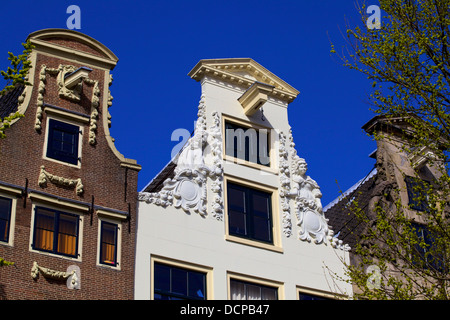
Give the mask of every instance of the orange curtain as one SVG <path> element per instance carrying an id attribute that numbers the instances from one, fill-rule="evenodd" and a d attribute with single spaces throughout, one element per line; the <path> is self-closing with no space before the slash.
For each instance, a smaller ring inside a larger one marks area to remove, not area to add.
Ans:
<path id="1" fill-rule="evenodd" d="M 66 216 L 60 215 L 59 224 L 58 241 L 58 245 L 57 252 L 69 255 L 76 255 L 76 234 L 77 230 L 76 221 L 77 217 Z"/>
<path id="2" fill-rule="evenodd" d="M 34 244 L 36 248 L 46 250 L 53 250 L 53 237 L 54 231 L 53 233 L 54 223 L 54 216 L 52 213 L 46 214 L 42 214 L 36 215 L 35 243 Z"/>
<path id="3" fill-rule="evenodd" d="M 104 263 L 110 264 L 114 264 L 115 262 L 115 251 L 116 243 L 115 245 L 116 237 L 116 226 L 114 225 L 107 225 L 103 224 L 102 229 L 102 240 L 101 238 L 102 246 L 102 254 L 101 261 Z"/>

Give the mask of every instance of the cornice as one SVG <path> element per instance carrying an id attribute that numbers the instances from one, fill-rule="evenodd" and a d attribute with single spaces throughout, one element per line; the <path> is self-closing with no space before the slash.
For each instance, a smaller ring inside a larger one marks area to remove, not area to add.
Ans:
<path id="1" fill-rule="evenodd" d="M 74 61 L 91 64 L 107 69 L 113 69 L 118 62 L 118 58 L 113 52 L 100 42 L 82 33 L 73 30 L 57 29 L 44 29 L 31 33 L 27 39 L 34 45 L 36 50 Z M 73 40 L 85 44 L 99 52 L 103 56 L 96 55 L 47 41 L 47 39 L 53 38 L 55 37 Z"/>
<path id="2" fill-rule="evenodd" d="M 251 86 L 256 82 L 264 83 L 273 87 L 272 91 L 270 93 L 271 96 L 288 102 L 289 103 L 295 99 L 299 93 L 299 91 L 250 58 L 232 58 L 230 59 L 208 59 L 200 60 L 197 64 L 188 74 L 194 80 L 199 81 L 206 76 L 215 77 L 224 81 L 236 84 L 247 88 Z"/>

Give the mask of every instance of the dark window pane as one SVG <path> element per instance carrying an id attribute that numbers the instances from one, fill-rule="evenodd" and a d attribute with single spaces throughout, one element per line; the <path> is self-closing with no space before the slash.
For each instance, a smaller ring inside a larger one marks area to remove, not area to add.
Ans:
<path id="1" fill-rule="evenodd" d="M 190 297 L 205 299 L 206 294 L 205 281 L 205 274 L 197 272 L 190 271 L 188 274 L 188 278 L 189 284 L 188 282 L 189 291 L 188 293 Z"/>
<path id="2" fill-rule="evenodd" d="M 268 194 L 264 194 L 256 192 L 253 192 L 252 197 L 252 206 L 254 214 L 262 217 L 269 218 L 270 208 L 270 195 Z"/>
<path id="3" fill-rule="evenodd" d="M 246 203 L 245 198 L 245 191 L 243 190 L 237 189 L 231 186 L 230 186 L 227 191 L 228 191 L 228 206 L 234 210 L 238 210 L 242 212 L 245 212 L 245 207 Z"/>
<path id="4" fill-rule="evenodd" d="M 254 239 L 269 242 L 271 241 L 271 226 L 270 221 L 265 218 L 261 218 L 256 216 L 254 216 L 253 221 L 253 225 Z"/>
<path id="5" fill-rule="evenodd" d="M 180 294 L 186 296 L 187 294 L 187 272 L 184 270 L 176 268 L 172 268 L 171 280 L 171 289 L 172 293 Z"/>
<path id="6" fill-rule="evenodd" d="M 164 291 L 169 292 L 170 290 L 170 267 L 162 264 L 155 263 L 154 266 L 154 289 L 160 291 Z"/>
<path id="7" fill-rule="evenodd" d="M 7 242 L 9 238 L 9 230 L 11 215 L 12 204 L 12 200 L 10 199 L 0 197 L 0 241 L 2 241 Z"/>
<path id="8" fill-rule="evenodd" d="M 247 234 L 246 221 L 246 215 L 239 212 L 234 211 L 230 211 L 229 214 L 229 230 L 230 234 L 246 235 Z"/>

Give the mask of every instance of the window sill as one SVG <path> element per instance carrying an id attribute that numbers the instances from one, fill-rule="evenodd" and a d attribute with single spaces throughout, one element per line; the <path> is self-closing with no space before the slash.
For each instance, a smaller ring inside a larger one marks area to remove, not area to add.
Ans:
<path id="1" fill-rule="evenodd" d="M 242 165 L 258 170 L 266 171 L 275 175 L 278 175 L 278 170 L 270 166 L 270 167 L 255 163 L 244 160 L 227 155 L 224 155 L 223 159 L 226 163 L 227 162 L 235 164 Z"/>
<path id="2" fill-rule="evenodd" d="M 282 247 L 276 244 L 271 244 L 267 243 L 259 242 L 255 240 L 247 239 L 227 234 L 225 236 L 225 240 L 228 241 L 245 245 L 253 247 L 267 250 L 279 253 L 283 253 L 284 251 Z"/>

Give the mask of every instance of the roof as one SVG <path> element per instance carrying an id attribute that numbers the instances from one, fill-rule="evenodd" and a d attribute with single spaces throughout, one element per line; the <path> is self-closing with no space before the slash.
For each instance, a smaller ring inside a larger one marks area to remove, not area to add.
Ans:
<path id="1" fill-rule="evenodd" d="M 0 118 L 4 119 L 3 118 L 8 116 L 12 113 L 14 113 L 18 111 L 18 99 L 22 93 L 25 87 L 22 85 L 17 85 L 13 90 L 9 91 L 4 95 L 0 97 Z"/>
<path id="2" fill-rule="evenodd" d="M 338 238 L 351 247 L 355 247 L 357 236 L 362 229 L 357 218 L 351 214 L 349 208 L 355 199 L 357 199 L 358 205 L 362 210 L 366 210 L 371 197 L 371 190 L 373 189 L 377 174 L 376 168 L 373 168 L 368 174 L 334 200 L 324 207 L 323 211 L 327 219 L 329 224 Z"/>

